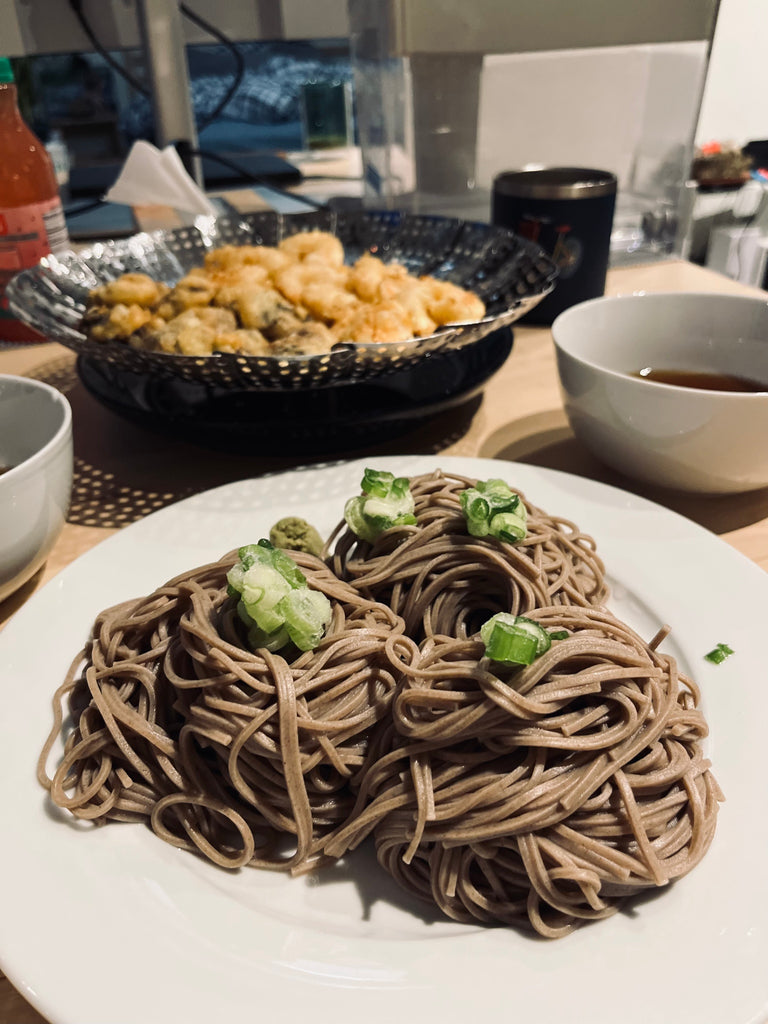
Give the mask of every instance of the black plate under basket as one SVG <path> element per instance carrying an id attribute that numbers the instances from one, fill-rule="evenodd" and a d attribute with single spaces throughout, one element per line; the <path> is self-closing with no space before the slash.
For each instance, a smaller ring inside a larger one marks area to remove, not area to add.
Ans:
<path id="1" fill-rule="evenodd" d="M 513 343 L 512 328 L 504 327 L 468 347 L 439 354 L 412 367 L 368 381 L 350 381 L 307 389 L 236 390 L 173 377 L 157 378 L 79 355 L 76 366 L 84 387 L 109 410 L 141 426 L 197 444 L 233 452 L 259 452 L 263 454 L 330 454 L 361 448 L 401 435 L 443 412 L 469 402 L 510 355 Z"/>

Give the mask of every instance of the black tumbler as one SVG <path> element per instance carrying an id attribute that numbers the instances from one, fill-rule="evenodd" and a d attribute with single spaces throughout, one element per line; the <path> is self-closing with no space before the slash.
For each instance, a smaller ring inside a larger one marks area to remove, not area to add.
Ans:
<path id="1" fill-rule="evenodd" d="M 535 242 L 551 256 L 559 271 L 555 287 L 524 319 L 529 323 L 550 324 L 560 312 L 582 301 L 603 295 L 610 253 L 610 242 L 617 188 L 617 177 L 611 172 L 589 168 L 558 167 L 505 172 L 494 178 L 492 194 L 492 223 L 506 227 Z"/>

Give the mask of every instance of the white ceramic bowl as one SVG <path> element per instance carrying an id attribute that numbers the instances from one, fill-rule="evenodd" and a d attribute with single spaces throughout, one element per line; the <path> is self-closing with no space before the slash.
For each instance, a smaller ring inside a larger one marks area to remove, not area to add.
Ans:
<path id="1" fill-rule="evenodd" d="M 63 527 L 71 498 L 73 468 L 72 417 L 68 401 L 58 390 L 40 381 L 9 375 L 0 375 L 0 467 L 11 467 L 0 473 L 0 601 L 7 597 L 33 576 L 44 563 Z"/>
<path id="2" fill-rule="evenodd" d="M 552 326 L 564 407 L 575 435 L 602 461 L 621 472 L 647 482 L 681 490 L 706 493 L 740 492 L 768 486 L 768 299 L 722 294 L 690 293 L 640 294 L 590 300 L 561 313 Z M 763 393 L 730 392 L 659 383 L 631 376 L 645 367 L 726 374 L 753 380 L 767 388 Z"/>

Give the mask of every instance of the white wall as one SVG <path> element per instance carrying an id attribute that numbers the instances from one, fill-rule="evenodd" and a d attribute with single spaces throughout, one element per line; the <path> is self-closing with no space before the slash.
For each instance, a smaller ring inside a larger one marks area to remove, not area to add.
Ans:
<path id="1" fill-rule="evenodd" d="M 702 94 L 701 90 L 706 46 L 692 43 L 525 54 L 503 54 L 486 57 L 482 83 L 478 141 L 477 184 L 486 188 L 497 171 L 530 163 L 555 164 L 569 163 L 610 167 L 618 173 L 622 185 L 645 193 L 643 177 L 662 176 L 676 164 L 675 149 L 692 137 L 697 144 L 715 140 L 740 146 L 752 140 L 768 139 L 768 0 L 721 0 L 715 34 Z"/>
<path id="2" fill-rule="evenodd" d="M 674 191 L 687 170 L 684 147 L 690 140 L 697 114 L 706 58 L 706 44 L 693 42 L 518 54 L 491 55 L 485 58 L 481 86 L 476 175 L 479 187 L 488 187 L 497 172 L 530 164 L 604 167 L 618 174 L 621 188 L 641 193 L 662 194 L 665 175 Z"/>
<path id="3" fill-rule="evenodd" d="M 768 140 L 768 4 L 768 0 L 721 0 L 714 40 L 696 135 L 697 144 L 711 141 L 730 142 L 740 146 L 752 140 Z"/>

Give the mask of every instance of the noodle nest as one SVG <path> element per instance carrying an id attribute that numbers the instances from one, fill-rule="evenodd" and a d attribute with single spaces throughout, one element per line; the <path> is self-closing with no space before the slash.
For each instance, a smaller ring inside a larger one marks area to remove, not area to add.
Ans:
<path id="1" fill-rule="evenodd" d="M 578 923 L 613 915 L 626 898 L 686 874 L 699 862 L 711 843 L 721 794 L 700 745 L 707 732 L 695 683 L 680 674 L 673 658 L 657 652 L 606 610 L 556 606 L 533 611 L 530 617 L 550 629 L 569 632 L 531 665 L 512 671 L 485 660 L 481 642 L 436 636 L 414 653 L 393 706 L 392 724 L 378 733 L 352 821 L 332 838 L 327 850 L 338 855 L 373 832 L 379 861 L 408 892 L 434 903 L 455 921 L 515 924 L 552 938 L 564 935 Z"/>
<path id="2" fill-rule="evenodd" d="M 333 617 L 326 635 L 314 651 L 301 653 L 291 660 L 265 650 L 249 651 L 244 644 L 234 600 L 227 595 L 226 573 L 237 557 L 233 552 L 217 562 L 177 577 L 147 597 L 106 610 L 96 621 L 88 648 L 77 658 L 55 701 L 68 697 L 77 726 L 67 736 L 64 756 L 49 780 L 44 765 L 61 721 L 61 712 L 39 764 L 39 776 L 57 805 L 68 808 L 76 817 L 94 820 L 146 821 L 159 836 L 174 845 L 199 852 L 222 867 L 253 866 L 301 871 L 319 863 L 321 837 L 346 818 L 352 805 L 350 785 L 364 762 L 370 728 L 387 712 L 397 683 L 388 651 L 402 635 L 402 622 L 389 608 L 362 598 L 312 555 L 293 553 L 310 586 L 322 591 L 332 601 Z"/>
<path id="3" fill-rule="evenodd" d="M 592 540 L 567 519 L 551 517 L 521 496 L 527 512 L 527 536 L 519 545 L 469 535 L 458 495 L 478 481 L 470 478 L 438 471 L 412 478 L 410 488 L 415 500 L 416 525 L 396 527 L 386 531 L 373 545 L 359 540 L 344 523 L 339 524 L 330 541 L 330 561 L 336 573 L 369 598 L 384 602 L 405 620 L 406 633 L 417 642 L 437 634 L 458 637 L 472 636 L 491 614 L 502 611 L 518 615 L 552 604 L 600 605 L 607 596 L 604 567 Z"/>
<path id="4" fill-rule="evenodd" d="M 144 822 L 163 840 L 231 869 L 248 866 L 302 873 L 336 861 L 370 838 L 380 863 L 406 891 L 460 922 L 512 925 L 551 939 L 616 912 L 628 898 L 665 886 L 694 868 L 712 843 L 721 793 L 702 750 L 707 730 L 695 682 L 680 673 L 674 658 L 656 650 L 666 631 L 647 642 L 603 606 L 608 590 L 594 540 L 568 520 L 551 516 L 524 499 L 528 533 L 519 544 L 469 536 L 458 496 L 477 480 L 439 471 L 411 478 L 417 524 L 390 528 L 373 544 L 358 540 L 343 521 L 333 532 L 322 558 L 289 551 L 310 584 L 331 600 L 333 621 L 315 651 L 276 654 L 250 649 L 225 577 L 237 554 L 177 576 L 152 594 L 104 611 L 54 699 L 55 722 L 38 764 L 38 776 L 56 804 L 85 820 Z M 524 615 L 559 637 L 528 667 L 490 662 L 477 630 L 496 611 Z M 65 750 L 50 777 L 46 763 L 62 730 Z"/>

